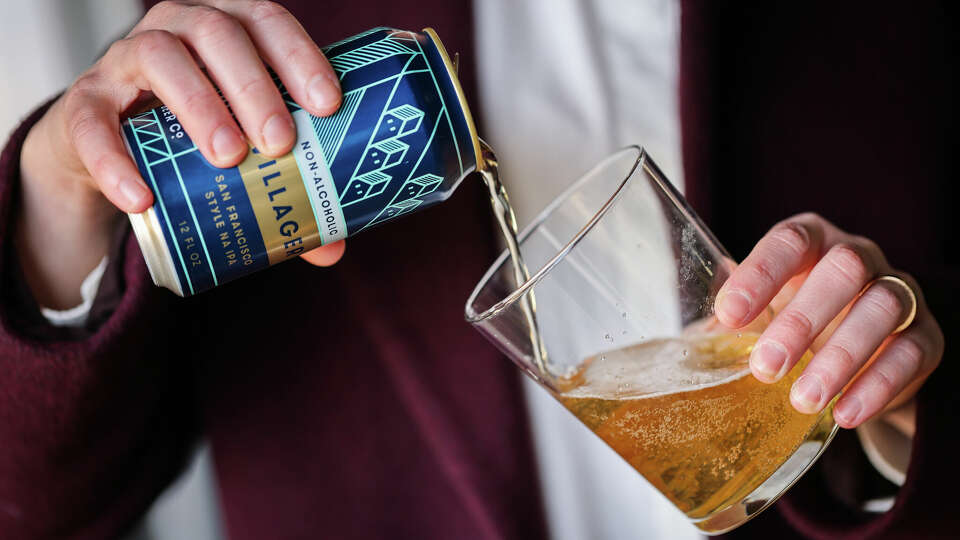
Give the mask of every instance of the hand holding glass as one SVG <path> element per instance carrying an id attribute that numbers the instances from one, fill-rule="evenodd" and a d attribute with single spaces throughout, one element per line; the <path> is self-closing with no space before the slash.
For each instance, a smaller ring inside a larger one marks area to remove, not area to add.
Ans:
<path id="1" fill-rule="evenodd" d="M 506 253 L 500 256 L 468 299 L 466 317 L 482 333 L 616 451 L 706 534 L 718 534 L 739 526 L 771 504 L 813 464 L 837 429 L 831 415 L 832 405 L 817 415 L 798 414 L 789 403 L 789 388 L 809 360 L 810 352 L 778 383 L 767 385 L 754 379 L 747 363 L 753 343 L 772 318 L 768 312 L 740 331 L 725 329 L 713 315 L 714 297 L 732 270 L 733 261 L 642 149 L 629 146 L 601 162 L 550 205 L 520 237 L 520 251 L 529 268 L 540 269 L 518 288 Z M 529 319 L 524 312 L 524 298 L 531 299 L 545 352 L 544 368 L 537 367 Z"/>

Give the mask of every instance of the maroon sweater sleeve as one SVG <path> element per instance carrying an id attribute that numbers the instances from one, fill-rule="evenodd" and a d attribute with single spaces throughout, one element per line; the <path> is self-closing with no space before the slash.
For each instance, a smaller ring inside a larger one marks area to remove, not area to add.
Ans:
<path id="1" fill-rule="evenodd" d="M 95 302 L 90 327 L 79 333 L 58 331 L 36 316 L 38 311 L 20 274 L 11 234 L 18 199 L 20 151 L 28 130 L 45 113 L 46 105 L 30 115 L 13 134 L 0 157 L 0 359 L 0 537 L 7 539 L 44 538 L 104 538 L 118 536 L 139 518 L 159 491 L 172 480 L 185 462 L 192 436 L 190 375 L 176 346 L 188 320 L 171 312 L 171 295 L 153 287 L 137 246 L 126 231 L 120 231 L 103 292 Z"/>

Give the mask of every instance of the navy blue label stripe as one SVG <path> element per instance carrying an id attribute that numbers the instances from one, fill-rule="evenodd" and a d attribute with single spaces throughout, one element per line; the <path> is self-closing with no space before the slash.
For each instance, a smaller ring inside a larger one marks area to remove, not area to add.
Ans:
<path id="1" fill-rule="evenodd" d="M 167 211 L 167 215 L 174 234 L 174 240 L 184 261 L 194 294 L 214 287 L 214 278 L 204 249 L 201 242 L 201 233 L 197 231 L 194 219 L 178 180 L 177 174 L 170 159 L 152 165 L 150 169 L 157 180 L 156 193 L 162 199 Z"/>
<path id="2" fill-rule="evenodd" d="M 211 263 L 219 278 L 219 282 L 223 283 L 269 266 L 269 262 L 262 234 L 238 168 L 220 169 L 214 167 L 198 153 L 194 152 L 176 158 L 183 178 L 191 180 L 186 185 L 192 205 L 196 213 Z"/>
<path id="3" fill-rule="evenodd" d="M 150 172 L 143 159 L 142 153 L 139 147 L 139 143 L 130 126 L 124 122 L 123 133 L 126 138 L 136 164 L 141 173 L 155 195 L 154 210 L 160 225 L 160 231 L 166 243 L 167 248 L 174 262 L 175 271 L 182 290 L 186 293 L 194 294 L 194 288 L 186 273 L 186 265 L 175 243 L 170 223 L 166 218 L 166 211 L 162 199 L 156 195 L 158 192 L 156 180 Z"/>
<path id="4" fill-rule="evenodd" d="M 198 153 L 194 145 L 168 108 L 164 106 L 152 111 L 161 129 L 169 159 L 160 163 L 164 164 L 169 163 L 178 184 L 184 195 L 185 206 L 193 225 L 194 230 L 200 230 L 201 228 L 190 193 L 187 188 L 185 178 L 182 174 L 177 159 L 181 155 L 185 154 L 189 155 Z M 218 283 L 217 275 L 206 244 L 206 240 L 202 234 L 196 234 L 205 260 L 209 268 L 210 276 L 215 287 Z M 178 221 L 175 225 L 175 234 L 183 236 L 184 242 L 194 237 L 189 235 L 189 225 Z M 194 252 L 186 253 L 188 270 L 195 266 Z M 161 119 L 160 111 L 164 113 Z M 192 243 L 187 245 L 192 248 Z"/>
<path id="5" fill-rule="evenodd" d="M 194 294 L 210 289 L 217 285 L 269 266 L 263 238 L 238 168 L 218 169 L 205 160 L 184 132 L 172 128 L 176 119 L 164 117 L 160 114 L 153 113 L 160 130 L 161 140 L 156 140 L 148 133 L 142 135 L 143 142 L 129 125 L 124 124 L 124 131 L 139 169 L 155 194 L 155 210 L 184 293 Z M 153 163 L 148 166 L 144 157 Z"/>

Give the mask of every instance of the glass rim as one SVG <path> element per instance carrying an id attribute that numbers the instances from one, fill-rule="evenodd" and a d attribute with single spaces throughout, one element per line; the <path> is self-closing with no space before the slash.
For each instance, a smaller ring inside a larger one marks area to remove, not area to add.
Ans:
<path id="1" fill-rule="evenodd" d="M 525 227 L 517 237 L 518 245 L 522 244 L 531 233 L 544 223 L 552 213 L 585 185 L 591 182 L 593 174 L 624 153 L 630 151 L 636 152 L 636 157 L 623 179 L 605 202 L 576 234 L 528 279 L 518 286 L 509 294 L 479 314 L 471 307 L 483 289 L 511 255 L 504 249 L 478 283 L 467 300 L 465 308 L 465 320 L 472 324 L 479 323 L 499 313 L 514 304 L 561 262 L 572 249 L 596 226 L 615 204 L 622 194 L 627 184 L 642 167 L 648 157 L 646 150 L 639 145 L 630 145 L 621 148 L 610 154 L 583 174 L 545 207 L 530 224 Z"/>

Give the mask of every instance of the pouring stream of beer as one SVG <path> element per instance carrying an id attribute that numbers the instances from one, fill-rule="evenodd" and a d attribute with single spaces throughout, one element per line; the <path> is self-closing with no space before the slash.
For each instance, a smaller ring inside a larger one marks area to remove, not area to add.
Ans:
<path id="1" fill-rule="evenodd" d="M 481 140 L 482 163 L 477 168 L 488 188 L 492 209 L 511 257 L 515 280 L 518 288 L 530 278 L 529 271 L 522 259 L 517 238 L 518 231 L 516 217 L 500 178 L 497 159 L 491 147 Z M 535 364 L 541 377 L 549 376 L 546 350 L 540 334 L 536 318 L 536 304 L 533 291 L 531 288 L 519 301 L 530 331 L 530 338 Z"/>

